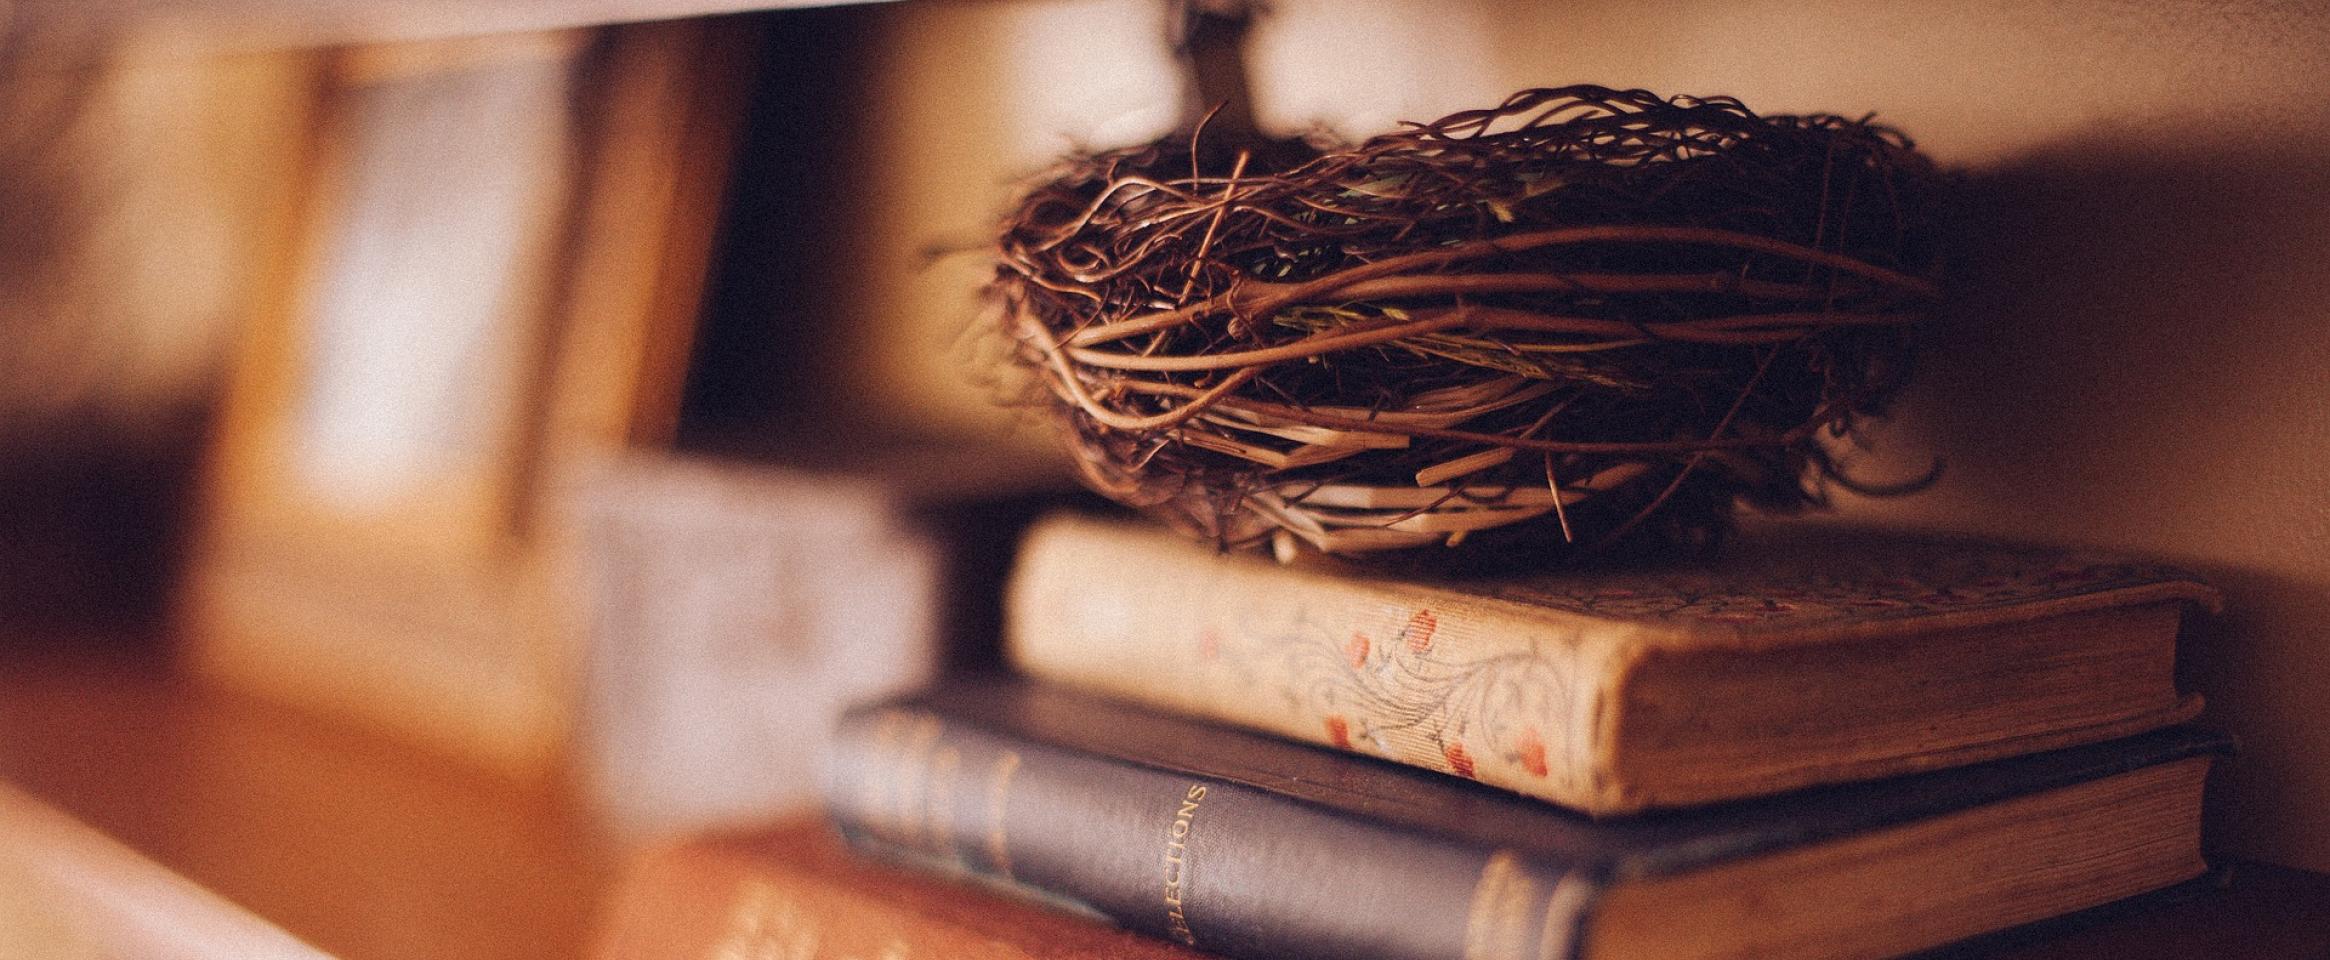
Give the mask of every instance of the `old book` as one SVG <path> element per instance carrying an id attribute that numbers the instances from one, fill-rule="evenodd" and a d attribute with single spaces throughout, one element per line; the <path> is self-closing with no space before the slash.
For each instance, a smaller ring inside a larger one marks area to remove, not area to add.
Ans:
<path id="1" fill-rule="evenodd" d="M 2215 600 L 2208 587 L 2176 569 L 2078 553 L 1788 526 L 1745 536 L 1713 564 L 1441 582 L 1398 579 L 1319 562 L 1280 566 L 1258 558 L 1222 555 L 1147 526 L 1061 516 L 1030 533 L 1008 591 L 1008 656 L 1025 673 L 1141 702 L 1477 780 L 1600 815 L 1688 805 L 1927 769 L 2117 737 L 2190 719 L 2200 702 L 2179 695 L 2172 672 L 2182 608 Z"/>
<path id="2" fill-rule="evenodd" d="M 1964 767 L 1701 808 L 1604 821 L 1450 777 L 1264 737 L 1027 681 L 976 682 L 853 712 L 841 731 L 828 805 L 854 842 L 871 851 L 1036 889 L 1140 931 L 1227 956 L 1281 960 L 1500 960 L 1526 958 L 1849 960 L 1913 952 L 2166 888 L 2203 874 L 2198 825 L 2203 778 L 2222 738 L 2185 727 Z"/>
<path id="3" fill-rule="evenodd" d="M 591 954 L 601 960 L 733 960 L 762 957 L 790 960 L 876 960 L 880 958 L 946 958 L 950 960 L 1202 960 L 1196 952 L 981 889 L 923 876 L 851 856 L 823 819 L 808 816 L 754 831 L 704 837 L 653 850 L 630 866 L 614 892 Z"/>

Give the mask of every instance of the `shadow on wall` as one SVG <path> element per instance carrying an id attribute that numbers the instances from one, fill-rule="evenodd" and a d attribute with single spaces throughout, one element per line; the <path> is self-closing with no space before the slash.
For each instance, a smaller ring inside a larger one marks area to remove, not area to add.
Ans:
<path id="1" fill-rule="evenodd" d="M 2212 814 L 2218 837 L 2239 854 L 2327 870 L 2330 863 L 2330 636 L 2330 426 L 2330 182 L 2319 142 L 2189 144 L 2167 136 L 2102 135 L 2064 142 L 1970 176 L 1951 307 L 1931 329 L 1918 380 L 1881 437 L 1871 476 L 1910 474 L 1928 453 L 1944 458 L 1948 470 L 1932 492 L 1894 501 L 1855 501 L 1851 509 L 1888 522 L 2139 551 L 2193 565 L 2227 588 L 2227 614 L 2206 623 L 2188 643 L 2186 673 L 2210 702 L 2208 718 L 2242 738 L 2245 753 L 2219 777 L 2223 800 Z"/>
<path id="2" fill-rule="evenodd" d="M 2228 496 L 2273 492 L 2254 471 L 2288 471 L 2311 459 L 2310 479 L 2324 480 L 2326 425 L 2320 406 L 2287 405 L 2330 398 L 2322 366 L 2330 357 L 2330 301 L 2321 296 L 2330 274 L 2330 174 L 2313 159 L 2320 154 L 2183 155 L 2129 147 L 2050 152 L 1973 177 L 1952 285 L 1959 295 L 1933 332 L 1909 414 L 1919 433 L 1943 449 L 1980 454 L 1953 464 L 1955 486 L 1981 493 L 1986 512 L 2019 511 L 2023 519 L 2054 526 L 2067 506 L 2102 528 L 2181 524 L 2226 515 Z M 2330 533 L 2316 498 L 2313 537 Z M 2083 491 L 2066 504 L 2039 487 Z"/>
<path id="3" fill-rule="evenodd" d="M 2225 615 L 2205 618 L 2183 638 L 2188 650 L 2180 662 L 2180 682 L 2209 699 L 2202 721 L 2238 735 L 2240 753 L 2211 778 L 2206 837 L 2212 846 L 2261 859 L 2322 870 L 2326 845 L 2318 818 L 2330 809 L 2330 772 L 2323 769 L 2325 750 L 2330 748 L 2320 713 L 2330 701 L 2330 651 L 2323 648 L 2322 624 L 2330 624 L 2330 580 L 2203 566 L 2199 570 L 2224 589 L 2228 599 Z M 2292 824 L 2309 817 L 2316 823 Z"/>
<path id="4" fill-rule="evenodd" d="M 246 225 L 230 215 L 239 185 L 219 172 L 243 168 L 237 132 L 252 125 L 210 108 L 268 74 L 248 66 L 264 58 L 140 58 L 75 30 L 30 20 L 9 21 L 0 2 L 0 646 L 154 645 L 179 557 L 208 415 L 208 395 L 235 262 L 229 241 Z"/>
<path id="5" fill-rule="evenodd" d="M 75 424 L 56 424 L 45 434 L 0 445 L 0 577 L 0 646 L 25 647 L 65 643 L 144 647 L 165 641 L 159 630 L 168 606 L 170 585 L 183 557 L 194 475 L 198 468 L 201 429 L 193 424 L 164 436 L 128 436 Z"/>

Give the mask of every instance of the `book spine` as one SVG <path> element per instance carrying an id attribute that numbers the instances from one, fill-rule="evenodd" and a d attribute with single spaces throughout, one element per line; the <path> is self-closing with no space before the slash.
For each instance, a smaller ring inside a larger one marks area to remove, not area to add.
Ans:
<path id="1" fill-rule="evenodd" d="M 1391 827 L 1220 777 L 1188 774 L 1055 747 L 911 708 L 884 707 L 852 713 L 839 730 L 828 789 L 829 808 L 847 837 L 862 849 L 1004 881 L 1151 935 L 1226 956 L 1278 960 L 1514 960 L 1575 956 L 1575 938 L 1598 888 L 1592 879 L 1531 858 Z"/>
<path id="2" fill-rule="evenodd" d="M 1606 625 L 1515 615 L 1496 600 L 1397 584 L 1312 574 L 1233 557 L 1205 556 L 1189 547 L 1101 524 L 1071 521 L 1048 523 L 1028 538 L 1008 592 L 1007 654 L 1023 673 L 1167 709 L 1475 780 L 1579 809 L 1599 810 L 1611 803 L 1600 717 L 1606 679 L 1624 673 Z"/>

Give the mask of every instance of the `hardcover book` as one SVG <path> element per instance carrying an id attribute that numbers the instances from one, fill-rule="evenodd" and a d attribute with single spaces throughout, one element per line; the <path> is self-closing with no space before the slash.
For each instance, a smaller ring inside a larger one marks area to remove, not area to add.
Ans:
<path id="1" fill-rule="evenodd" d="M 980 889 L 934 879 L 851 856 L 822 818 L 797 818 L 764 829 L 703 837 L 655 850 L 632 864 L 617 887 L 591 953 L 601 960 L 881 960 L 1203 960 L 1202 955 L 1168 943 Z"/>
<path id="2" fill-rule="evenodd" d="M 2174 568 L 2084 553 L 1791 526 L 1751 532 L 1713 563 L 1440 582 L 1397 578 L 1324 561 L 1287 565 L 1214 551 L 1147 525 L 1064 516 L 1044 521 L 1026 539 L 1008 591 L 1007 654 L 1021 672 L 1130 700 L 1480 781 L 1599 815 L 1684 806 L 1923 770 L 2119 737 L 2191 719 L 2201 704 L 2177 691 L 2173 675 L 2176 633 L 2185 607 L 2216 602 L 2210 587 Z"/>
<path id="3" fill-rule="evenodd" d="M 2198 821 L 2202 780 L 2222 738 L 2185 727 L 1964 767 L 1689 810 L 1602 821 L 1459 779 L 1263 737 L 1029 681 L 976 682 L 852 712 L 838 734 L 828 805 L 852 841 L 867 850 L 940 869 L 1010 883 L 1184 946 L 1255 960 L 1558 960 L 1756 957 L 1765 960 L 1852 960 L 1913 952 L 2163 889 L 2203 874 Z"/>

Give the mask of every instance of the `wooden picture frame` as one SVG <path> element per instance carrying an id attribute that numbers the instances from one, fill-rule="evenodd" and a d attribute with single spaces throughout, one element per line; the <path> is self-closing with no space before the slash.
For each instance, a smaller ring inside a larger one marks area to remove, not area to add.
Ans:
<path id="1" fill-rule="evenodd" d="M 731 21 L 703 20 L 342 49 L 325 57 L 316 80 L 307 175 L 277 218 L 281 233 L 227 381 L 183 609 L 186 663 L 197 676 L 370 723 L 455 755 L 531 778 L 555 770 L 571 723 L 575 618 L 556 560 L 563 534 L 554 491 L 599 458 L 670 441 L 733 138 L 749 83 L 752 32 Z"/>

